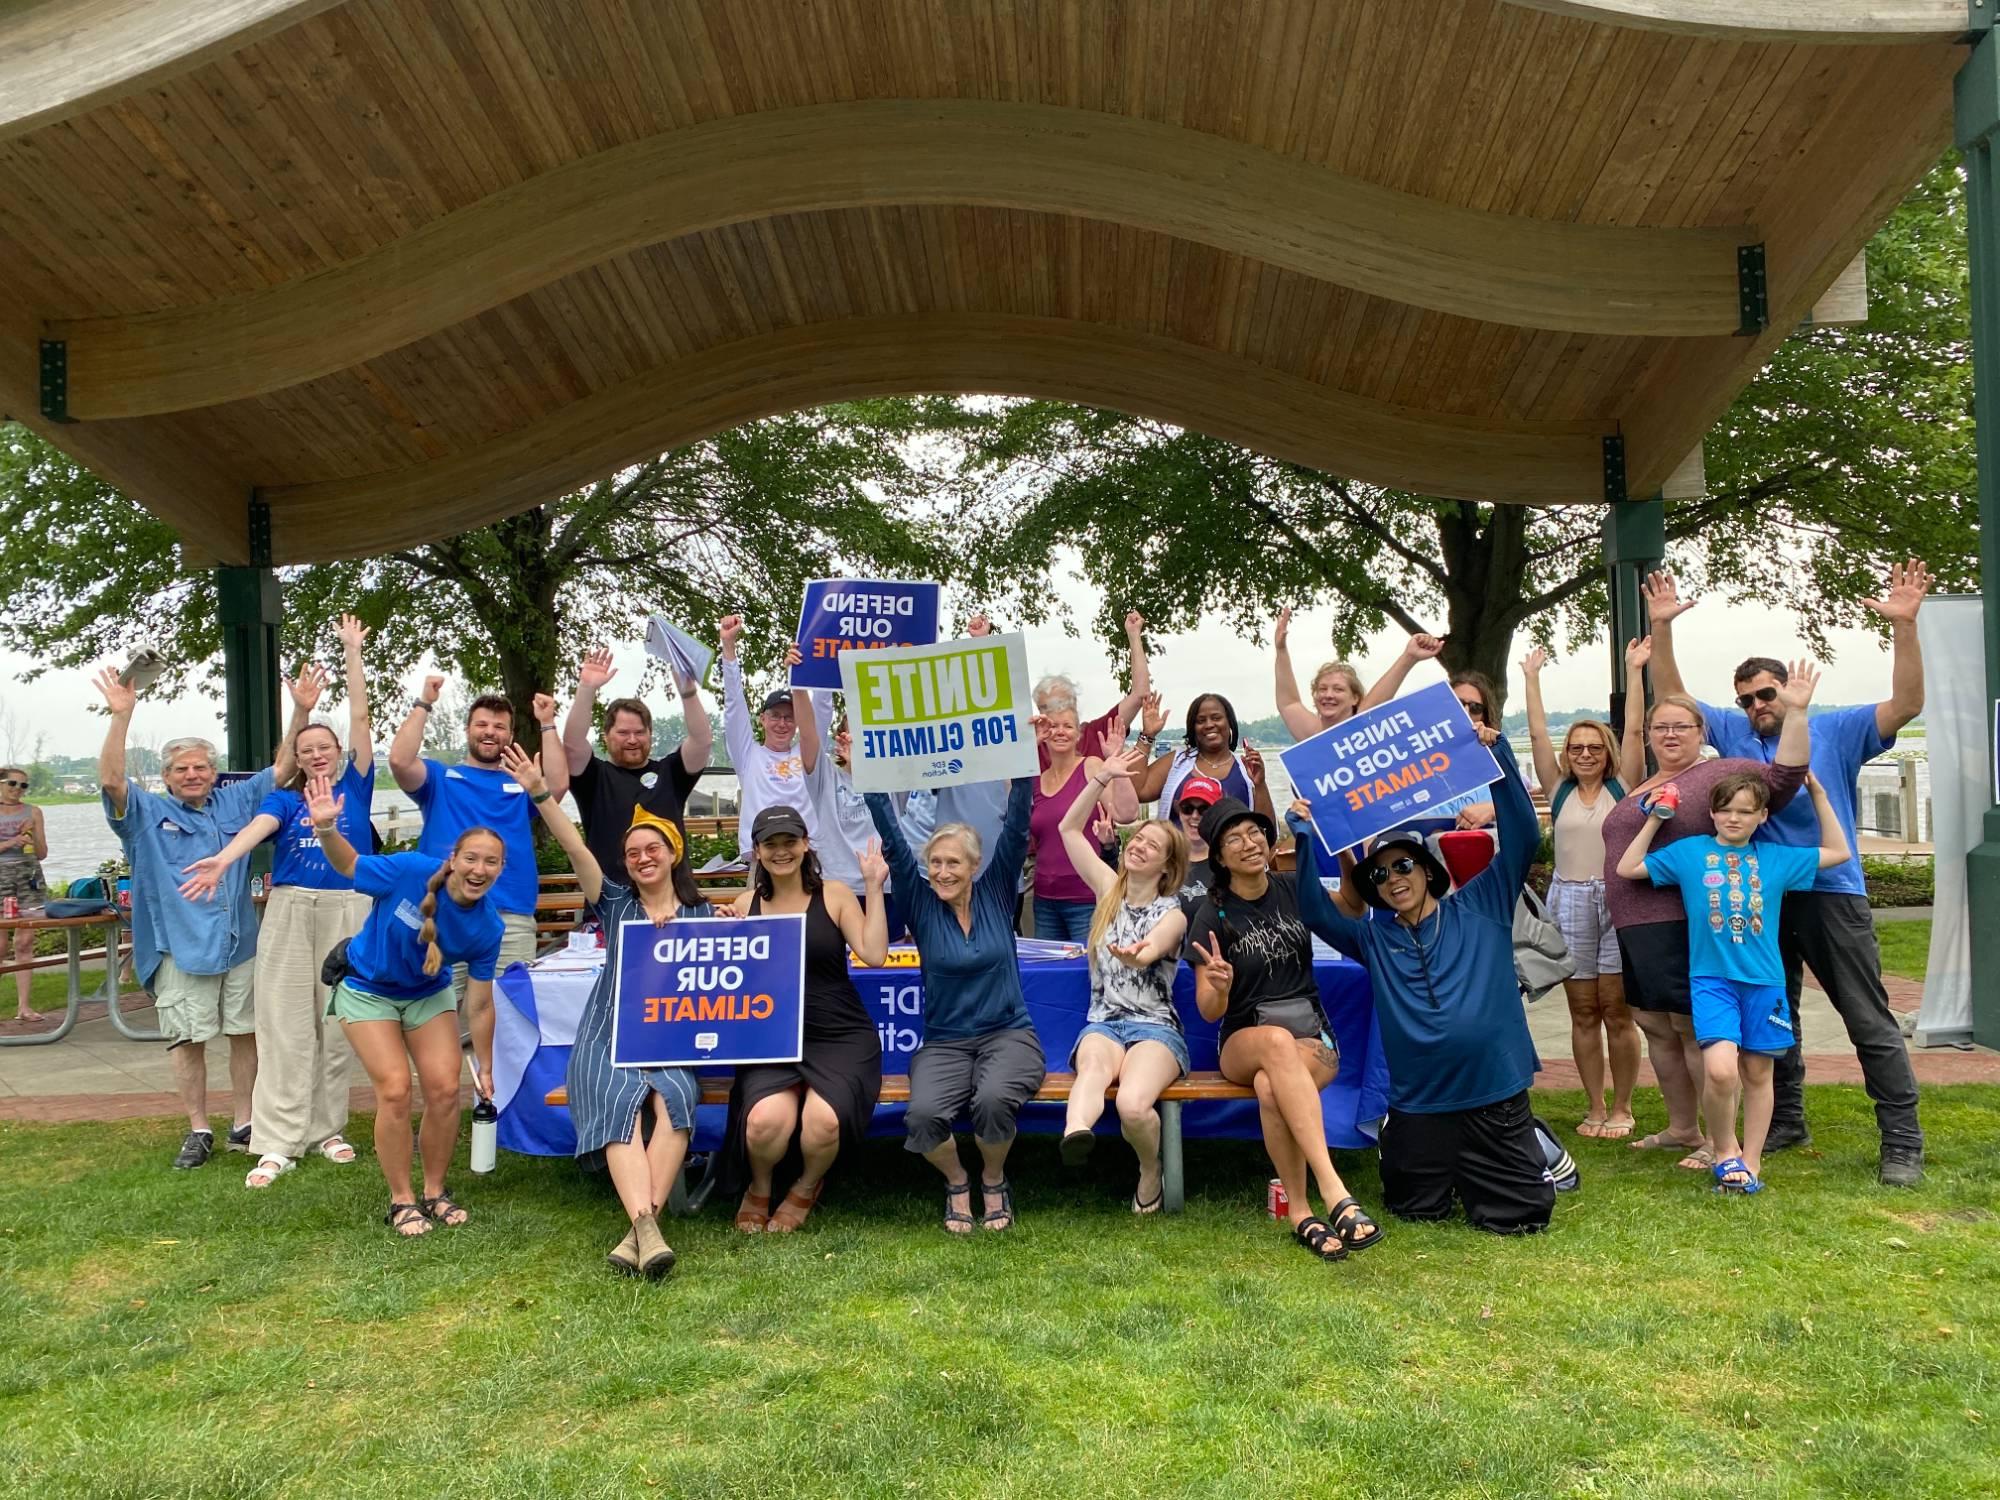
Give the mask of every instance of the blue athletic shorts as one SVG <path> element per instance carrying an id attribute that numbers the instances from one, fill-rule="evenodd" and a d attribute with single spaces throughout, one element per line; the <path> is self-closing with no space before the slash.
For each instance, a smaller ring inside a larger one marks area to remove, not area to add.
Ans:
<path id="1" fill-rule="evenodd" d="M 1697 1040 L 1703 1047 L 1722 1040 L 1736 1044 L 1741 1051 L 1775 1056 L 1785 1054 L 1794 1043 L 1794 1033 L 1783 985 L 1758 985 L 1718 977 L 1694 976 L 1690 981 L 1693 1021 Z"/>

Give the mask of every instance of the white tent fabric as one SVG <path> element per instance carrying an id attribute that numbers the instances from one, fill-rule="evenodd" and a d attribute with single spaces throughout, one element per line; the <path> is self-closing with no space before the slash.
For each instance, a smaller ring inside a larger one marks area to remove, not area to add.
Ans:
<path id="1" fill-rule="evenodd" d="M 1972 1016 L 1966 856 L 1980 842 L 1985 811 L 2000 797 L 1989 781 L 1989 706 L 1986 696 L 1982 602 L 1978 595 L 1931 596 L 1917 618 L 1926 679 L 1925 721 L 1932 801 L 1935 884 L 1932 933 L 1924 992 L 1913 1039 L 1920 1046 L 1963 1043 L 1971 1039 Z"/>

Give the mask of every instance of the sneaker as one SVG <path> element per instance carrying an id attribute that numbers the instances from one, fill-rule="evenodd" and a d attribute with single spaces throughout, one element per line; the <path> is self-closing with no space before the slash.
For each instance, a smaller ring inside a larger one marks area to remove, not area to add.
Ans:
<path id="1" fill-rule="evenodd" d="M 1916 1187 L 1921 1183 L 1923 1176 L 1923 1153 L 1921 1148 L 1890 1146 L 1885 1145 L 1881 1151 L 1879 1180 L 1882 1185 L 1901 1187 Z"/>
<path id="2" fill-rule="evenodd" d="M 199 1168 L 209 1160 L 214 1148 L 212 1131 L 191 1131 L 185 1137 L 183 1144 L 173 1162 L 174 1170 L 184 1170 Z"/>
<path id="3" fill-rule="evenodd" d="M 1810 1131 L 1803 1119 L 1791 1121 L 1774 1121 L 1770 1127 L 1763 1148 L 1766 1153 L 1807 1146 L 1812 1142 Z"/>
<path id="4" fill-rule="evenodd" d="M 248 1122 L 231 1129 L 226 1136 L 227 1150 L 248 1154 L 251 1149 L 252 1126 Z"/>

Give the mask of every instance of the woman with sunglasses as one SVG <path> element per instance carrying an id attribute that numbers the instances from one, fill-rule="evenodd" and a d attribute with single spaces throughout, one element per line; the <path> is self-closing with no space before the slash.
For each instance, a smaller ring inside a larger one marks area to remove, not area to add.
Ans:
<path id="1" fill-rule="evenodd" d="M 1209 810 L 1226 795 L 1220 784 L 1210 778 L 1196 776 L 1183 781 L 1172 809 L 1172 820 L 1188 841 L 1188 857 L 1186 875 L 1177 892 L 1185 915 L 1191 918 L 1209 887 L 1208 869 L 1209 849 L 1201 834 L 1201 824 Z"/>
<path id="2" fill-rule="evenodd" d="M 1785 699 L 1799 709 L 1788 717 L 1771 764 L 1737 758 L 1702 759 L 1707 724 L 1696 700 L 1681 694 L 1660 695 L 1645 716 L 1645 734 L 1658 771 L 1637 785 L 1605 817 L 1603 825 L 1605 899 L 1621 953 L 1624 995 L 1645 1042 L 1668 1114 L 1667 1127 L 1629 1144 L 1632 1149 L 1677 1151 L 1681 1168 L 1707 1171 L 1715 1161 L 1697 1121 L 1697 1082 L 1705 1072 L 1694 1033 L 1687 920 L 1679 891 L 1619 877 L 1616 866 L 1648 814 L 1667 820 L 1653 844 L 1656 849 L 1684 837 L 1714 833 L 1708 796 L 1723 776 L 1749 771 L 1766 779 L 1773 811 L 1786 805 L 1804 784 L 1811 750 L 1805 714 L 1817 676 L 1809 663 L 1800 663 Z"/>
<path id="3" fill-rule="evenodd" d="M 1644 774 L 1644 670 L 1651 653 L 1650 638 L 1627 644 L 1626 733 L 1614 768 L 1610 726 L 1593 719 L 1577 718 L 1567 728 L 1561 752 L 1553 748 L 1539 680 L 1548 655 L 1538 646 L 1522 660 L 1532 756 L 1537 780 L 1550 801 L 1554 857 L 1547 906 L 1568 947 L 1576 971 L 1563 983 L 1570 1015 L 1572 1052 L 1586 1095 L 1586 1114 L 1576 1131 L 1587 1138 L 1623 1139 L 1635 1124 L 1630 1105 L 1640 1058 L 1639 1034 L 1624 1000 L 1621 960 L 1604 895 L 1604 818 Z M 1605 1101 L 1607 1060 L 1612 1092 L 1608 1113 Z"/>
<path id="4" fill-rule="evenodd" d="M 48 853 L 43 812 L 25 801 L 31 778 L 25 768 L 0 766 L 0 898 L 15 898 L 24 917 L 38 912 L 47 895 L 41 862 Z M 32 970 L 22 966 L 16 973 L 18 1019 L 39 1020 L 44 1017 L 31 1005 Z M 15 963 L 25 965 L 33 958 L 35 932 L 26 926 L 14 929 L 13 942 Z"/>

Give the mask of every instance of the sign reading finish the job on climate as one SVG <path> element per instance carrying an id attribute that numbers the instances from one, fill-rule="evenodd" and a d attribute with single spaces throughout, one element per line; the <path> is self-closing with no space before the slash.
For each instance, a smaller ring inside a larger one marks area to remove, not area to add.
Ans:
<path id="1" fill-rule="evenodd" d="M 1309 800 L 1322 851 L 1327 859 L 1387 829 L 1434 815 L 1437 805 L 1496 781 L 1502 773 L 1448 684 L 1439 682 L 1365 711 L 1280 753 L 1280 760 L 1299 795 Z"/>
<path id="2" fill-rule="evenodd" d="M 804 914 L 741 918 L 679 918 L 657 927 L 649 921 L 627 921 L 621 925 L 619 963 L 614 979 L 611 1055 L 614 1067 L 730 1065 L 798 1061 L 803 1051 Z"/>
<path id="3" fill-rule="evenodd" d="M 1023 635 L 1013 633 L 876 651 L 842 653 L 838 658 L 848 710 L 853 784 L 860 791 L 918 790 L 1005 779 L 1035 773 L 1038 764 Z"/>
<path id="4" fill-rule="evenodd" d="M 791 670 L 789 687 L 828 690 L 843 686 L 839 660 L 842 653 L 936 642 L 940 587 L 937 583 L 884 580 L 835 579 L 807 583 L 796 640 L 803 660 Z"/>

